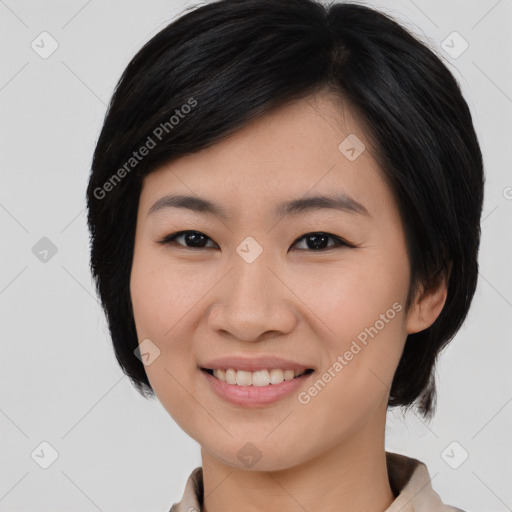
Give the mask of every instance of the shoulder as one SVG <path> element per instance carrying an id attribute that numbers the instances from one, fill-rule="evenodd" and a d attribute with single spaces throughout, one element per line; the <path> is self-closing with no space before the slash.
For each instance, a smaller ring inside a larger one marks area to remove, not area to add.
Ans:
<path id="1" fill-rule="evenodd" d="M 387 458 L 388 474 L 391 486 L 397 498 L 386 512 L 410 512 L 466 512 L 461 509 L 444 503 L 432 486 L 432 480 L 425 464 L 419 460 L 395 453 L 387 452 Z"/>
<path id="2" fill-rule="evenodd" d="M 180 501 L 173 504 L 168 512 L 201 512 L 202 508 L 201 506 L 203 499 L 203 490 L 202 467 L 200 466 L 194 469 L 190 474 L 186 482 L 185 488 L 182 497 Z"/>

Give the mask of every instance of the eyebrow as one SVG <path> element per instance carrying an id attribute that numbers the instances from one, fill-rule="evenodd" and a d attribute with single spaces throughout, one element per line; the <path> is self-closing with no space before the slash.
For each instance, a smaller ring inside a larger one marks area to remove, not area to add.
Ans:
<path id="1" fill-rule="evenodd" d="M 293 200 L 281 203 L 276 206 L 274 210 L 274 214 L 277 218 L 281 219 L 287 216 L 302 214 L 321 209 L 332 209 L 350 213 L 354 213 L 372 217 L 365 206 L 346 194 L 341 192 L 333 195 L 317 195 Z M 229 216 L 225 208 L 220 205 L 200 197 L 185 195 L 166 195 L 155 202 L 148 211 L 148 216 L 168 208 L 174 208 L 187 209 L 192 211 L 214 216 L 227 220 Z"/>

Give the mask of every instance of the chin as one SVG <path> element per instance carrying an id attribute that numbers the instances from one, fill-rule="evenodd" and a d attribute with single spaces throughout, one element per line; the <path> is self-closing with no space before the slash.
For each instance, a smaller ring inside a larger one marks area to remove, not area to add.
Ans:
<path id="1" fill-rule="evenodd" d="M 263 441 L 257 441 L 253 442 L 246 440 L 242 440 L 239 442 L 228 442 L 224 451 L 220 451 L 218 443 L 212 450 L 205 448 L 211 456 L 226 465 L 233 468 L 251 471 L 277 471 L 286 470 L 306 462 L 310 459 L 310 454 L 298 452 L 296 448 L 292 445 L 287 445 L 285 450 L 278 450 L 270 443 Z"/>

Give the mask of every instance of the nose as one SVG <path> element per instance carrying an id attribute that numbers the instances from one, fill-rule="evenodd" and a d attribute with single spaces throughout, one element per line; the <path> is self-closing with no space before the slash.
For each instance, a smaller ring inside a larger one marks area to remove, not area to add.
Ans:
<path id="1" fill-rule="evenodd" d="M 293 292 L 286 286 L 286 282 L 269 260 L 262 255 L 250 264 L 237 256 L 233 260 L 233 266 L 231 270 L 219 284 L 215 295 L 214 304 L 210 307 L 208 323 L 210 328 L 221 334 L 237 340 L 249 342 L 256 342 L 292 332 L 297 322 L 297 309 Z"/>

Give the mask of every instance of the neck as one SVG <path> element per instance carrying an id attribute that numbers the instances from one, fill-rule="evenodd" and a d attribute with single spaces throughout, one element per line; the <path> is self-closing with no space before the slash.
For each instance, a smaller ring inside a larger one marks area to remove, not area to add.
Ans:
<path id="1" fill-rule="evenodd" d="M 324 452 L 296 466 L 275 471 L 263 471 L 242 469 L 229 466 L 215 458 L 202 447 L 201 451 L 203 472 L 204 499 L 202 508 L 204 512 L 223 512 L 227 510 L 238 510 L 243 512 L 300 512 L 317 510 L 320 506 L 323 512 L 385 512 L 395 499 L 389 483 L 384 444 L 384 427 L 377 436 L 373 425 L 368 424 L 358 429 L 356 433 Z"/>

